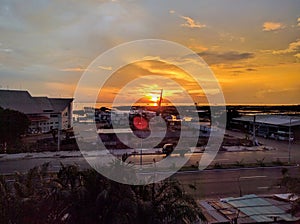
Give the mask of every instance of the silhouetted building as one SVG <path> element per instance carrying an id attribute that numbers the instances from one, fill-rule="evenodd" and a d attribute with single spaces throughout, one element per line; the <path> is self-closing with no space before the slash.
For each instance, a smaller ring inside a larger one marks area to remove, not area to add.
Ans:
<path id="1" fill-rule="evenodd" d="M 28 132 L 31 133 L 43 133 L 51 131 L 53 129 L 67 129 L 72 127 L 72 106 L 73 98 L 59 98 L 37 97 L 32 97 L 28 91 L 16 90 L 0 90 L 0 106 L 4 109 L 10 109 L 18 111 L 26 114 L 29 119 L 31 123 Z"/>

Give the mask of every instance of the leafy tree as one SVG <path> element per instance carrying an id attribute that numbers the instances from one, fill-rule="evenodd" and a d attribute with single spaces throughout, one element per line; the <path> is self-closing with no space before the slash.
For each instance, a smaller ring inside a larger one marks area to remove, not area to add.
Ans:
<path id="1" fill-rule="evenodd" d="M 21 135 L 25 133 L 28 129 L 30 122 L 26 115 L 20 112 L 8 109 L 4 109 L 0 107 L 0 143 L 5 144 L 5 143 L 9 146 L 10 146 L 14 145 Z"/>

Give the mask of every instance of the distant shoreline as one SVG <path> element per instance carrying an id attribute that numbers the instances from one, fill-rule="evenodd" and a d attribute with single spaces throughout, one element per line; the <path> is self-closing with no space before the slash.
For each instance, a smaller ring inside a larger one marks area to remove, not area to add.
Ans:
<path id="1" fill-rule="evenodd" d="M 192 105 L 193 104 L 179 103 L 175 103 L 172 105 L 179 106 L 196 106 L 201 107 L 201 106 L 205 107 L 212 106 L 217 106 L 236 107 L 281 107 L 300 107 L 300 104 L 241 104 L 223 104 L 225 105 L 219 104 L 212 104 L 214 105 L 208 104 L 203 104 L 199 103 Z M 96 108 L 103 106 L 104 107 L 111 107 L 112 105 L 112 103 L 99 102 L 94 103 L 92 102 L 83 102 L 77 103 L 79 102 L 74 102 L 75 105 L 79 105 L 88 106 L 92 107 L 96 105 Z M 154 106 L 153 104 L 149 103 L 140 103 L 136 105 L 143 106 Z M 124 104 L 115 105 L 115 107 L 128 107 L 132 105 Z M 162 106 L 171 106 L 171 103 L 162 103 Z"/>

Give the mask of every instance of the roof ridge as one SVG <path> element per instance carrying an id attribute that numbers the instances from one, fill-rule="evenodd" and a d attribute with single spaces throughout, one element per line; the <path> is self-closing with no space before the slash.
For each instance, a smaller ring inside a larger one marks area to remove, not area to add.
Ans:
<path id="1" fill-rule="evenodd" d="M 26 90 L 8 90 L 0 89 L 0 106 L 4 108 L 8 108 L 22 112 L 26 114 L 33 114 L 42 113 L 46 111 L 59 112 L 63 111 L 74 99 L 72 98 L 50 98 L 47 96 L 33 96 Z"/>

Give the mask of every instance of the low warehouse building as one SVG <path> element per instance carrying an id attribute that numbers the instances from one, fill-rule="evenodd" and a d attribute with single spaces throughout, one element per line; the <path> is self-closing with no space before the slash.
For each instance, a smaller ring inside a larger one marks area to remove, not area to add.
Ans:
<path id="1" fill-rule="evenodd" d="M 256 135 L 262 137 L 268 138 L 272 138 L 278 140 L 284 140 L 288 141 L 290 137 L 292 141 L 293 140 L 300 140 L 300 116 L 293 116 L 271 115 L 254 115 L 252 116 L 244 116 L 233 119 L 231 123 L 231 128 L 242 130 L 249 133 L 253 133 L 253 125 L 255 125 Z"/>

